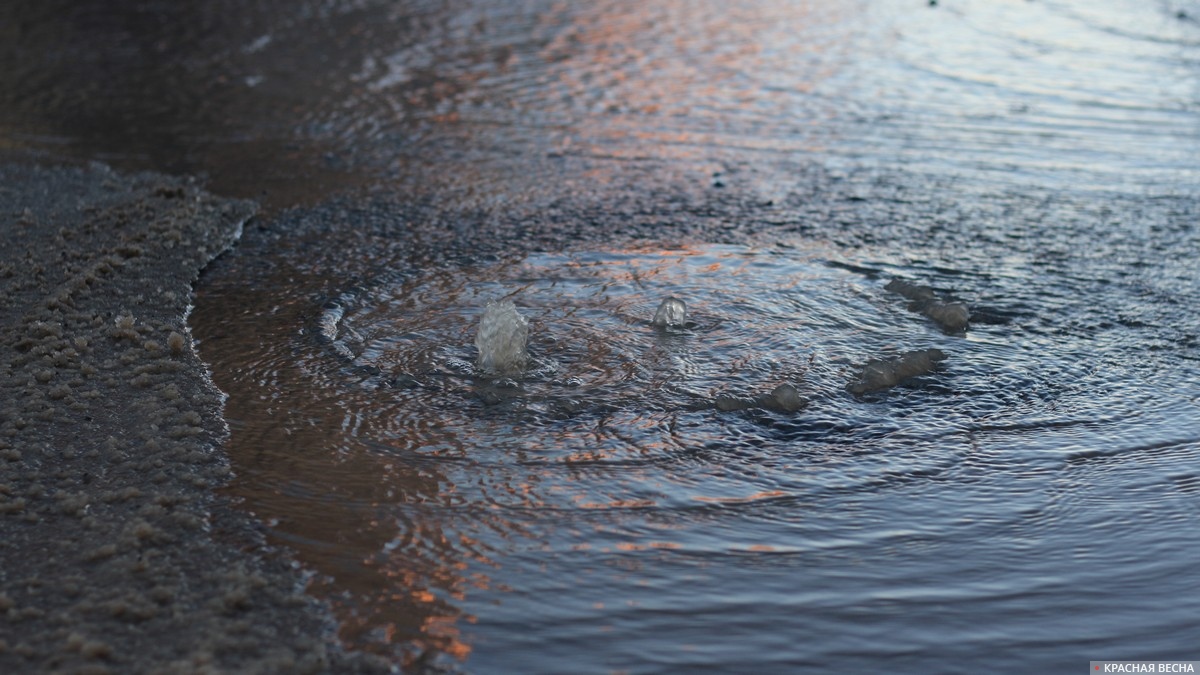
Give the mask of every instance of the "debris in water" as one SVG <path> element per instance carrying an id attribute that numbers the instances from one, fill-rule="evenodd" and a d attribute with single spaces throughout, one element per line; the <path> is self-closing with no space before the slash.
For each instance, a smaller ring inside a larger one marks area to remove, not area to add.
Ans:
<path id="1" fill-rule="evenodd" d="M 659 304 L 652 322 L 656 327 L 665 328 L 680 328 L 685 327 L 687 318 L 686 311 L 686 304 L 681 300 L 675 297 L 667 297 Z"/>
<path id="2" fill-rule="evenodd" d="M 966 329 L 970 318 L 970 313 L 966 304 L 959 302 L 942 302 L 929 287 L 913 284 L 900 279 L 894 279 L 885 286 L 885 290 L 896 293 L 911 301 L 908 306 L 909 311 L 921 313 L 935 322 L 945 331 L 951 333 L 961 332 Z"/>
<path id="3" fill-rule="evenodd" d="M 847 390 L 854 394 L 861 394 L 889 388 L 897 385 L 910 378 L 924 375 L 936 369 L 938 363 L 946 359 L 946 354 L 937 349 L 905 352 L 895 359 L 881 360 L 873 360 L 867 363 L 857 380 L 847 385 Z"/>
<path id="4" fill-rule="evenodd" d="M 506 300 L 488 304 L 481 319 L 474 343 L 479 351 L 477 366 L 487 376 L 505 376 L 521 374 L 528 360 L 526 345 L 528 337 L 528 323 L 511 301 Z"/>

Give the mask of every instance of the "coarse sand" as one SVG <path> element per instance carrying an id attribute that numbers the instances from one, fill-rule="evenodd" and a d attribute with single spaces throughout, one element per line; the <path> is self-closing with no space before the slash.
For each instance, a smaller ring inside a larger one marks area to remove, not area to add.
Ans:
<path id="1" fill-rule="evenodd" d="M 196 353 L 186 322 L 192 285 L 203 266 L 233 243 L 255 205 L 211 197 L 189 182 L 156 175 L 121 176 L 102 166 L 58 169 L 11 163 L 0 170 L 0 673 L 230 673 L 385 672 L 388 668 L 365 655 L 344 653 L 337 646 L 327 608 L 304 595 L 302 573 L 265 546 L 252 518 L 213 493 L 231 474 L 220 445 L 228 432 L 221 417 L 221 398 Z"/>

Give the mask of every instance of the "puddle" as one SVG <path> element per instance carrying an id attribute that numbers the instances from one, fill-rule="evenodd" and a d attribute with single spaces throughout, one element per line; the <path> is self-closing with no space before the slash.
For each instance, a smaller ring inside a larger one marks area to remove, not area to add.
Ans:
<path id="1" fill-rule="evenodd" d="M 611 672 L 952 670 L 975 662 L 1002 671 L 1062 671 L 1094 657 L 1095 644 L 1140 660 L 1195 658 L 1197 573 L 1200 334 L 1196 182 L 1199 12 L 1191 1 L 708 2 L 386 2 L 374 0 L 218 1 L 147 8 L 53 0 L 0 12 L 0 37 L 13 57 L 0 72 L 0 149 L 205 176 L 213 193 L 262 199 L 266 213 L 200 283 L 192 328 L 227 400 L 234 496 L 314 573 L 313 592 L 334 601 L 346 643 L 396 658 L 484 672 Z M 530 322 L 529 365 L 511 384 L 478 377 L 473 341 L 482 308 L 508 298 Z M 870 360 L 943 353 L 934 370 L 892 389 L 855 395 L 847 389 Z M 651 325 L 660 302 L 671 295 L 685 301 L 691 324 L 663 330 Z M 904 296 L 886 289 L 893 279 L 933 287 L 936 304 Z M 768 405 L 774 390 L 796 405 Z"/>
<path id="2" fill-rule="evenodd" d="M 231 489 L 320 575 L 314 590 L 337 601 L 349 644 L 411 660 L 424 649 L 454 663 L 542 666 L 544 656 L 513 656 L 535 620 L 539 641 L 598 667 L 640 664 L 651 644 L 674 665 L 736 661 L 788 634 L 829 631 L 851 635 L 827 644 L 830 651 L 858 644 L 861 617 L 844 598 L 871 608 L 876 621 L 903 621 L 933 602 L 964 618 L 981 606 L 1004 609 L 1010 622 L 1042 605 L 1041 587 L 1048 551 L 1086 544 L 1105 508 L 1076 510 L 1071 501 L 1116 488 L 1110 481 L 1073 493 L 1080 470 L 1165 456 L 1181 461 L 1200 451 L 1193 403 L 1072 353 L 1069 339 L 1050 352 L 1017 323 L 996 319 L 950 335 L 887 288 L 888 280 L 913 273 L 883 261 L 847 262 L 836 249 L 795 242 L 782 247 L 700 246 L 541 253 L 385 276 L 322 299 L 300 293 L 286 306 L 224 305 L 261 341 L 254 347 L 213 338 L 202 322 L 196 331 L 225 391 L 234 435 L 229 448 L 242 474 Z M 529 323 L 529 362 L 522 375 L 497 380 L 478 372 L 473 339 L 487 302 L 511 300 Z M 846 390 L 869 359 L 936 347 L 948 356 L 937 370 L 890 389 L 856 396 Z M 652 324 L 657 307 L 668 296 L 687 299 L 687 326 L 665 330 Z M 734 642 L 700 642 L 718 616 L 743 621 L 747 635 Z M 781 384 L 793 384 L 805 405 L 798 411 L 753 404 Z M 595 635 L 609 635 L 633 652 L 612 654 L 587 647 Z M 914 637 L 879 641 L 874 659 Z M 994 555 L 1006 560 L 1004 572 L 976 566 Z M 893 571 L 898 563 L 914 576 L 898 589 Z M 924 587 L 930 578 L 958 579 L 947 587 Z M 725 398 L 750 402 L 734 409 L 719 404 Z"/>

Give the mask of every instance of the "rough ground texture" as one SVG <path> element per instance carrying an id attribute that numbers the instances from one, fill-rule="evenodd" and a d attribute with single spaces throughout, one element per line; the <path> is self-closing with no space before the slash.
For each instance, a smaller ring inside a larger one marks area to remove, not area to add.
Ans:
<path id="1" fill-rule="evenodd" d="M 284 560 L 263 554 L 259 536 L 246 516 L 228 508 L 211 490 L 226 480 L 230 469 L 219 447 L 226 431 L 220 416 L 221 402 L 193 348 L 185 319 L 192 283 L 204 265 L 230 245 L 254 209 L 253 204 L 215 199 L 185 182 L 149 175 L 123 178 L 102 167 L 66 170 L 0 165 L 0 461 L 0 673 L 277 672 L 363 672 L 383 668 L 334 648 L 326 612 L 301 593 L 303 580 Z"/>

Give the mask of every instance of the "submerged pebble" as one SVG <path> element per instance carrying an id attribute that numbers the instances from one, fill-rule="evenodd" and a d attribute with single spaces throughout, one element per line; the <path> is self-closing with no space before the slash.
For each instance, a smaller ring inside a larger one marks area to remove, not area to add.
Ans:
<path id="1" fill-rule="evenodd" d="M 760 404 L 765 408 L 787 412 L 797 412 L 806 406 L 807 402 L 801 397 L 797 388 L 790 384 L 781 384 L 773 389 L 769 394 L 759 399 Z"/>
<path id="2" fill-rule="evenodd" d="M 967 328 L 970 318 L 970 313 L 966 305 L 960 302 L 944 303 L 933 302 L 927 305 L 921 310 L 924 315 L 931 319 L 946 331 L 951 333 L 963 331 Z"/>
<path id="3" fill-rule="evenodd" d="M 712 404 L 720 411 L 727 412 L 757 408 L 786 412 L 797 412 L 807 406 L 808 401 L 801 397 L 798 389 L 794 385 L 785 383 L 774 388 L 771 392 L 752 399 L 729 395 L 722 395 L 715 398 Z"/>
<path id="4" fill-rule="evenodd" d="M 854 394 L 861 394 L 886 389 L 897 385 L 908 379 L 926 374 L 936 369 L 937 364 L 946 359 L 945 353 L 937 349 L 922 350 L 906 352 L 893 359 L 869 361 L 856 380 L 847 386 L 847 390 Z"/>
<path id="5" fill-rule="evenodd" d="M 900 279 L 893 279 L 885 286 L 885 290 L 898 294 L 910 300 L 909 311 L 920 313 L 937 323 L 944 331 L 951 333 L 961 332 L 967 328 L 970 318 L 970 313 L 966 304 L 961 302 L 943 302 L 930 287 L 910 283 Z"/>

